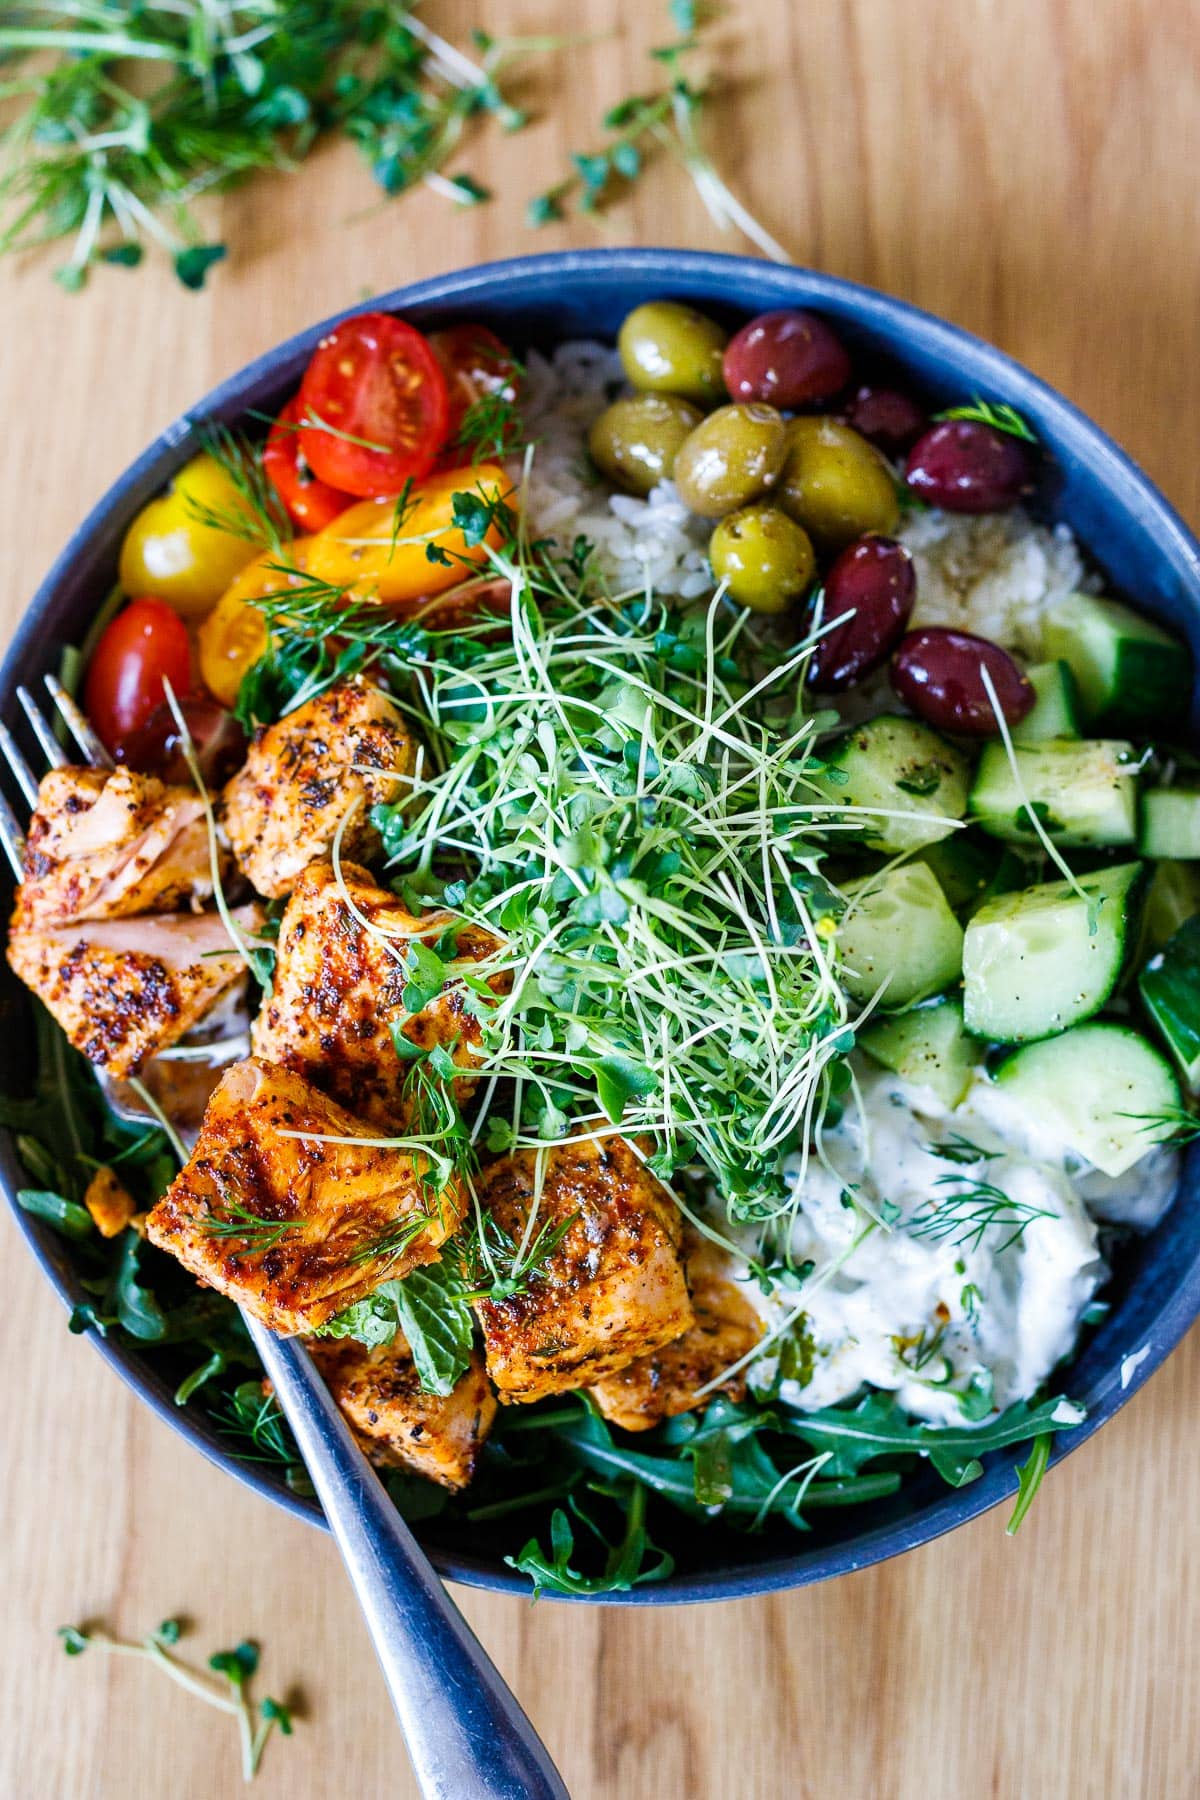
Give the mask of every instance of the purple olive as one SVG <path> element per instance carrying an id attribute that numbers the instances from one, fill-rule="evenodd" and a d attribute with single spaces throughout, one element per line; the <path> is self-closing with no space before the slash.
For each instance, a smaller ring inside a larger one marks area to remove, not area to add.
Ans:
<path id="1" fill-rule="evenodd" d="M 883 535 L 871 533 L 860 538 L 843 550 L 829 569 L 824 586 L 823 621 L 834 621 L 844 614 L 853 613 L 841 624 L 835 624 L 818 642 L 809 665 L 808 685 L 817 692 L 833 692 L 846 688 L 884 662 L 902 636 L 914 604 L 916 581 L 912 557 L 906 547 Z"/>
<path id="2" fill-rule="evenodd" d="M 1033 486 L 1033 465 L 1027 448 L 1015 437 L 973 420 L 948 420 L 935 425 L 921 436 L 908 455 L 904 479 L 912 493 L 930 504 L 954 512 L 976 514 L 1006 509 L 1016 504 Z"/>
<path id="3" fill-rule="evenodd" d="M 724 381 L 734 401 L 762 401 L 783 409 L 793 409 L 825 401 L 845 386 L 851 375 L 851 361 L 842 343 L 821 318 L 796 308 L 760 314 L 739 330 L 725 348 L 723 364 Z"/>
<path id="4" fill-rule="evenodd" d="M 865 385 L 860 387 L 846 405 L 843 414 L 846 422 L 889 457 L 897 457 L 907 451 L 927 427 L 927 414 L 911 396 L 897 389 Z"/>
<path id="5" fill-rule="evenodd" d="M 1035 689 L 1006 650 L 985 639 L 953 629 L 931 627 L 910 632 L 902 640 L 891 665 L 890 678 L 896 693 L 915 714 L 937 729 L 954 734 L 979 737 L 999 736 L 999 723 L 981 671 L 986 668 L 1003 716 L 1011 727 L 1025 717 L 1034 705 Z"/>

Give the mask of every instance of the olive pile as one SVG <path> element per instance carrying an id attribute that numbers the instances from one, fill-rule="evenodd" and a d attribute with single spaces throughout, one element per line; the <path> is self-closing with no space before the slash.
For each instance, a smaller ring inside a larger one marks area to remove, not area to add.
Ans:
<path id="1" fill-rule="evenodd" d="M 919 404 L 905 392 L 881 386 L 852 386 L 852 362 L 842 342 L 822 318 L 794 308 L 761 314 L 730 336 L 717 321 L 681 303 L 653 300 L 634 309 L 619 328 L 618 349 L 633 393 L 615 400 L 592 425 L 588 442 L 592 461 L 615 486 L 642 497 L 668 477 L 691 512 L 715 522 L 708 550 L 714 576 L 736 602 L 759 612 L 779 614 L 801 601 L 824 571 L 823 620 L 840 620 L 819 639 L 809 666 L 808 685 L 826 693 L 847 687 L 887 660 L 903 639 L 916 595 L 911 555 L 892 536 L 900 517 L 900 494 L 891 463 L 903 462 L 903 485 L 924 503 L 968 514 L 1012 507 L 1032 486 L 1033 462 L 1024 443 L 976 418 L 931 422 Z M 975 730 L 991 706 L 979 683 L 979 641 L 961 633 L 927 630 L 907 638 L 895 667 L 909 704 L 933 723 L 948 710 L 940 701 L 952 689 L 963 714 L 963 681 L 974 699 Z M 1008 654 L 988 644 L 988 659 L 1005 712 L 1016 718 L 1033 696 Z"/>

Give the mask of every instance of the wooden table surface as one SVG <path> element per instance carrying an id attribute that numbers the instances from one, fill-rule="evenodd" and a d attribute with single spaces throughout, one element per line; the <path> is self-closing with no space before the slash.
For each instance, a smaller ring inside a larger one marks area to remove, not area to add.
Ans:
<path id="1" fill-rule="evenodd" d="M 1016 1542 L 995 1514 L 907 1558 L 816 1590 L 716 1607 L 621 1615 L 463 1593 L 464 1609 L 525 1701 L 578 1800 L 778 1800 L 833 1794 L 852 1800 L 950 1800 L 951 1795 L 1188 1797 L 1200 1793 L 1200 1561 L 1192 1555 L 1200 1447 L 1200 1338 L 1194 1335 L 1133 1405 L 1051 1479 Z M 1065 391 L 1134 453 L 1193 524 L 1200 523 L 1200 207 L 1200 11 L 1187 0 L 741 0 L 714 29 L 727 94 L 709 129 L 723 171 L 798 260 L 902 295 L 996 341 Z M 232 1729 L 137 1664 L 63 1657 L 53 1633 L 63 1621 L 99 1615 L 129 1633 L 183 1610 L 204 1649 L 248 1633 L 263 1640 L 265 1686 L 305 1696 L 294 1739 L 270 1746 L 259 1787 L 265 1797 L 407 1796 L 415 1792 L 379 1676 L 331 1544 L 210 1469 L 132 1398 L 66 1320 L 4 1217 L 0 1364 L 9 1372 L 0 1433 L 0 1537 L 5 1615 L 0 1638 L 0 1793 L 15 1800 L 202 1800 L 239 1791 Z M 426 192 L 379 210 L 351 151 L 324 151 L 299 179 L 262 180 L 214 208 L 233 251 L 203 295 L 186 294 L 161 270 L 105 271 L 81 298 L 61 294 L 42 265 L 0 269 L 0 506 L 4 623 L 10 628 L 61 543 L 96 497 L 163 424 L 245 361 L 324 313 L 409 279 L 496 256 L 596 241 L 587 224 L 534 234 L 523 225 L 523 202 L 588 141 L 601 109 L 647 81 L 642 52 L 668 35 L 661 6 L 640 0 L 427 0 L 425 17 L 459 39 L 479 20 L 495 31 L 620 31 L 562 56 L 531 87 L 542 122 L 463 158 L 499 195 L 494 205 L 457 213 Z M 610 219 L 612 241 L 741 248 L 715 231 L 680 170 L 655 167 Z"/>

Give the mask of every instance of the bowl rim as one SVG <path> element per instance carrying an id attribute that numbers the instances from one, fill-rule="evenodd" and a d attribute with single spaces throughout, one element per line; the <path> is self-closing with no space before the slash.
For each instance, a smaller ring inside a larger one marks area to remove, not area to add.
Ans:
<path id="1" fill-rule="evenodd" d="M 1056 439 L 1069 438 L 1088 465 L 1122 490 L 1127 511 L 1143 530 L 1170 544 L 1172 562 L 1186 571 L 1192 600 L 1200 611 L 1200 542 L 1146 474 L 1108 434 L 1055 388 L 986 340 L 927 311 L 860 283 L 798 265 L 778 265 L 747 256 L 669 248 L 601 248 L 502 259 L 435 276 L 348 306 L 275 345 L 222 381 L 166 427 L 100 496 L 53 563 L 23 613 L 0 666 L 0 707 L 8 706 L 60 584 L 106 523 L 140 488 L 160 486 L 190 447 L 196 419 L 243 416 L 251 389 L 282 382 L 290 365 L 302 361 L 335 323 L 367 310 L 401 312 L 414 307 L 463 309 L 505 284 L 611 276 L 696 300 L 709 291 L 715 304 L 731 277 L 757 286 L 763 311 L 775 304 L 847 310 L 857 327 L 897 330 L 932 359 L 974 363 L 981 388 L 1003 381 L 1005 399 L 1035 420 L 1053 418 Z M 1020 1447 L 964 1488 L 949 1489 L 912 1516 L 879 1525 L 842 1544 L 822 1544 L 806 1555 L 801 1537 L 796 1552 L 755 1563 L 689 1573 L 620 1594 L 572 1597 L 570 1604 L 638 1606 L 676 1605 L 783 1591 L 867 1567 L 928 1543 L 1014 1496 L 1013 1471 Z M 329 1529 L 317 1504 L 230 1453 L 214 1430 L 174 1403 L 170 1386 L 135 1349 L 87 1332 L 98 1353 L 162 1421 L 226 1473 L 299 1519 Z M 1085 1443 L 1152 1376 L 1200 1314 L 1199 1256 L 1147 1327 L 1146 1344 L 1109 1371 L 1089 1400 L 1087 1417 L 1052 1454 L 1051 1467 Z M 23 1182 L 12 1133 L 0 1128 L 0 1186 L 25 1242 L 66 1308 L 79 1298 L 66 1254 L 51 1230 L 18 1206 L 15 1192 Z M 426 1546 L 440 1575 L 467 1585 L 529 1597 L 525 1578 L 472 1551 Z"/>

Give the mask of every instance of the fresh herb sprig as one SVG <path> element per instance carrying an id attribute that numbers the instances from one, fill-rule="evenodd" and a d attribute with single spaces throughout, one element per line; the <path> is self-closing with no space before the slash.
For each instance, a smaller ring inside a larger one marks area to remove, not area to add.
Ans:
<path id="1" fill-rule="evenodd" d="M 911 1220 L 909 1228 L 913 1236 L 975 1250 L 979 1248 L 989 1231 L 997 1230 L 1008 1233 L 994 1249 L 997 1256 L 1022 1239 L 1026 1230 L 1036 1219 L 1054 1217 L 1053 1211 L 1011 1197 L 995 1184 L 949 1174 L 936 1178 L 934 1185 L 939 1191 Z"/>
<path id="2" fill-rule="evenodd" d="M 980 423 L 1032 445 L 1039 443 L 1036 434 L 1026 420 L 1010 404 L 990 402 L 975 396 L 970 403 L 951 407 L 933 415 L 935 422 L 960 421 Z"/>
<path id="3" fill-rule="evenodd" d="M 293 1735 L 292 1711 L 280 1701 L 267 1696 L 257 1703 L 250 1698 L 249 1685 L 258 1668 L 261 1653 L 254 1642 L 246 1638 L 231 1649 L 214 1652 L 208 1659 L 206 1671 L 184 1661 L 175 1651 L 185 1628 L 181 1621 L 172 1617 L 138 1640 L 122 1639 L 94 1626 L 66 1626 L 57 1633 L 68 1656 L 76 1657 L 88 1651 L 141 1658 L 201 1702 L 234 1718 L 238 1729 L 243 1780 L 250 1781 L 257 1775 L 267 1742 L 276 1727 L 283 1736 Z"/>

